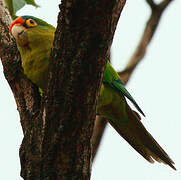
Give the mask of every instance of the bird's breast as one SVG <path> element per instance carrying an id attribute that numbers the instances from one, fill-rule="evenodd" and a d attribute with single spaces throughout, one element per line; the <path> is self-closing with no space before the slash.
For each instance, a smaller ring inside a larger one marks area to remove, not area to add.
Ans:
<path id="1" fill-rule="evenodd" d="M 24 70 L 24 74 L 34 83 L 39 87 L 42 89 L 45 89 L 47 85 L 48 71 L 50 56 L 50 51 L 40 52 L 42 51 L 37 51 L 33 50 L 35 51 L 30 51 L 29 53 L 25 53 L 26 55 L 22 57 L 22 66 Z"/>

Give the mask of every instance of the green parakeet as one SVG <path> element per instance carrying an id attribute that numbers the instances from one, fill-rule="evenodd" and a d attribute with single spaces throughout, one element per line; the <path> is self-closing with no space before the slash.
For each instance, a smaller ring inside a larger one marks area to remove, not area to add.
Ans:
<path id="1" fill-rule="evenodd" d="M 154 160 L 167 164 L 174 169 L 173 162 L 166 153 L 145 128 L 141 122 L 140 116 L 134 111 L 130 108 L 126 101 L 125 97 L 127 97 L 135 106 L 140 113 L 144 115 L 143 113 L 135 101 L 129 93 L 124 87 L 117 72 L 112 67 L 108 61 L 105 70 L 104 79 L 101 88 L 97 108 L 97 112 L 100 116 L 105 117 L 117 132 L 139 153 L 147 160 L 153 164 Z M 22 16 L 13 21 L 10 27 L 10 32 L 16 40 L 17 45 L 21 55 L 23 69 L 26 76 L 41 89 L 45 90 L 47 86 L 48 69 L 50 58 L 50 54 L 53 44 L 55 28 L 51 25 L 47 23 L 42 20 L 32 16 Z"/>

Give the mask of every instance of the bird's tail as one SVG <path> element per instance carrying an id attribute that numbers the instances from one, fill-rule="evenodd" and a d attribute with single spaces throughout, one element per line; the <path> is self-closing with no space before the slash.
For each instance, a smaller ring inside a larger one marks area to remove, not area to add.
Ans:
<path id="1" fill-rule="evenodd" d="M 154 163 L 154 159 L 155 160 L 159 162 L 162 162 L 168 165 L 175 170 L 177 169 L 173 166 L 174 163 L 164 150 L 161 147 L 152 136 L 146 129 L 140 121 L 141 119 L 137 113 L 136 113 L 127 105 L 126 109 L 128 116 L 128 120 L 123 122 L 113 121 L 109 121 L 110 123 L 114 128 L 130 145 L 148 161 L 151 163 Z"/>

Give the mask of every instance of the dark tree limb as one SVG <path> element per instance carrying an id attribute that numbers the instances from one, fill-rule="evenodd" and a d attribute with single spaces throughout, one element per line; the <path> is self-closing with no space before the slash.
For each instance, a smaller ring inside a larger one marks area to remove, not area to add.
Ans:
<path id="1" fill-rule="evenodd" d="M 162 10 L 163 11 L 166 7 L 167 9 L 167 7 L 170 3 L 174 1 L 175 0 L 163 0 L 159 5 L 159 6 Z"/>
<path id="2" fill-rule="evenodd" d="M 5 76 L 13 92 L 21 119 L 21 123 L 24 135 L 23 141 L 20 149 L 21 171 L 21 175 L 25 180 L 42 179 L 47 180 L 86 179 L 90 179 L 91 159 L 91 148 L 90 141 L 92 134 L 95 116 L 96 105 L 96 101 L 103 76 L 104 68 L 113 37 L 120 14 L 125 3 L 125 0 L 116 1 L 116 0 L 85 1 L 77 0 L 63 0 L 60 6 L 60 11 L 52 56 L 52 60 L 49 86 L 46 94 L 41 98 L 36 87 L 24 76 L 18 51 L 15 43 L 9 33 L 10 17 L 4 6 L 3 1 L 0 0 L 0 55 L 2 62 Z"/>
<path id="3" fill-rule="evenodd" d="M 164 11 L 172 0 L 163 0 L 160 4 L 156 4 L 153 0 L 146 0 L 151 9 L 151 13 L 150 18 L 149 18 L 145 27 L 145 29 L 141 38 L 133 54 L 129 60 L 127 65 L 125 69 L 121 72 L 119 72 L 119 74 L 121 78 L 125 85 L 126 85 L 137 66 L 141 61 L 144 57 L 146 53 L 147 48 L 151 41 L 153 36 L 155 33 L 160 21 L 161 15 L 162 15 Z M 104 132 L 106 125 L 106 121 L 105 119 L 97 118 L 95 122 L 94 131 L 92 140 L 93 148 L 93 160 L 96 155 L 97 150 L 101 141 L 102 135 Z"/>
<path id="4" fill-rule="evenodd" d="M 156 5 L 155 3 L 154 0 L 146 0 L 146 1 L 152 10 Z"/>
<path id="5" fill-rule="evenodd" d="M 164 11 L 173 0 L 164 0 L 158 4 L 157 4 L 152 0 L 146 0 L 149 5 L 151 9 L 151 15 L 147 22 L 145 29 L 141 38 L 133 54 L 129 60 L 127 65 L 125 69 L 121 72 L 119 72 L 119 74 L 124 83 L 126 84 L 130 78 L 133 72 L 137 66 L 141 61 L 144 57 L 146 53 L 147 48 L 153 37 L 159 24 L 161 17 Z"/>
<path id="6" fill-rule="evenodd" d="M 20 56 L 16 46 L 15 42 L 9 33 L 9 27 L 11 20 L 9 13 L 6 9 L 2 0 L 0 0 L 0 56 L 4 70 L 4 74 L 10 86 L 15 98 L 21 121 L 22 129 L 23 129 L 24 137 L 20 150 L 21 164 L 22 169 L 21 173 L 22 177 L 26 177 L 26 179 L 30 179 L 36 174 L 40 171 L 39 166 L 37 166 L 37 162 L 40 161 L 41 156 L 40 155 L 40 144 L 41 139 L 40 138 L 41 128 L 40 100 L 40 96 L 36 87 L 24 76 L 21 64 Z M 27 174 L 27 168 L 30 171 Z"/>
<path id="7" fill-rule="evenodd" d="M 94 126 L 93 134 L 91 139 L 92 149 L 92 155 L 93 161 L 94 159 L 97 154 L 100 143 L 104 132 L 105 128 L 107 124 L 107 120 L 106 119 L 99 116 L 97 116 L 95 121 Z"/>
<path id="8" fill-rule="evenodd" d="M 73 179 L 90 179 L 91 159 L 91 146 L 90 141 L 92 134 L 95 116 L 96 102 L 103 75 L 104 68 L 109 51 L 120 13 L 124 5 L 125 1 L 112 1 L 108 0 L 92 1 L 72 1 L 62 1 L 60 8 L 61 15 L 59 14 L 57 30 L 55 38 L 53 53 L 53 61 L 51 72 L 51 77 L 47 96 L 46 107 L 46 119 L 45 133 L 42 152 L 50 158 L 45 158 L 42 174 L 43 178 L 49 179 L 49 177 L 53 176 L 57 179 L 70 179 L 70 177 L 74 177 Z"/>

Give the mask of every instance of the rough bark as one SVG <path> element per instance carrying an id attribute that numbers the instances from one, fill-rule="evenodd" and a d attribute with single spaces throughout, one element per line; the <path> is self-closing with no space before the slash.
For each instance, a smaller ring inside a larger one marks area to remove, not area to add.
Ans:
<path id="1" fill-rule="evenodd" d="M 91 139 L 92 147 L 92 157 L 93 161 L 94 159 L 97 154 L 98 150 L 100 146 L 100 145 L 104 132 L 105 129 L 107 124 L 107 120 L 106 119 L 99 116 L 97 116 L 96 121 L 95 119 L 93 134 Z"/>
<path id="2" fill-rule="evenodd" d="M 0 0 L 0 56 L 4 70 L 4 74 L 11 88 L 15 98 L 20 117 L 22 127 L 24 135 L 24 138 L 20 150 L 20 157 L 22 169 L 21 175 L 25 178 L 25 173 L 24 169 L 29 170 L 29 175 L 27 175 L 27 179 L 34 176 L 35 170 L 38 171 L 38 167 L 31 159 L 39 159 L 39 154 L 37 153 L 40 149 L 39 148 L 39 133 L 38 135 L 39 130 L 40 116 L 40 97 L 36 87 L 24 76 L 23 71 L 21 66 L 21 62 L 19 53 L 17 50 L 16 44 L 12 37 L 10 36 L 9 31 L 9 27 L 11 20 L 9 13 L 5 8 L 3 0 Z"/>
<path id="3" fill-rule="evenodd" d="M 71 176 L 74 179 L 90 179 L 91 157 L 91 153 L 90 140 L 92 135 L 96 106 L 96 97 L 97 99 L 105 63 L 112 41 L 118 19 L 124 4 L 123 1 L 115 1 L 103 0 L 101 1 L 76 1 L 75 3 L 71 1 L 62 1 L 60 8 L 61 13 L 59 14 L 57 32 L 56 32 L 52 59 L 53 58 L 57 58 L 52 65 L 50 84 L 47 96 L 46 107 L 46 117 L 45 136 L 43 144 L 43 154 L 47 153 L 48 159 L 43 164 L 43 174 L 45 179 L 53 175 L 58 179 L 70 179 Z M 118 12 L 114 18 L 113 16 L 113 12 Z M 55 122 L 51 122 L 53 118 Z"/>
<path id="4" fill-rule="evenodd" d="M 119 73 L 121 79 L 125 85 L 127 84 L 137 66 L 143 59 L 146 53 L 146 51 L 155 33 L 160 21 L 162 15 L 164 11 L 173 0 L 164 0 L 158 4 L 157 4 L 152 0 L 146 0 L 151 9 L 151 14 L 147 22 L 142 36 L 133 54 L 129 60 L 124 70 L 120 72 Z M 92 140 L 93 148 L 93 160 L 96 155 L 96 153 L 99 147 L 106 125 L 106 120 L 101 118 L 97 118 L 95 122 L 94 131 Z"/>
<path id="5" fill-rule="evenodd" d="M 24 135 L 23 141 L 20 149 L 21 171 L 21 175 L 25 180 L 42 179 L 50 180 L 79 179 L 90 179 L 91 159 L 91 148 L 90 141 L 92 134 L 95 116 L 96 103 L 106 61 L 107 55 L 109 51 L 119 16 L 125 3 L 125 0 L 116 1 L 104 0 L 97 1 L 63 0 L 60 6 L 60 11 L 52 56 L 49 86 L 45 95 L 41 98 L 36 87 L 24 76 L 19 55 L 15 43 L 9 33 L 10 16 L 8 12 L 6 11 L 2 0 L 0 0 L 0 55 L 2 62 L 5 76 L 13 92 L 21 119 L 21 123 Z"/>

